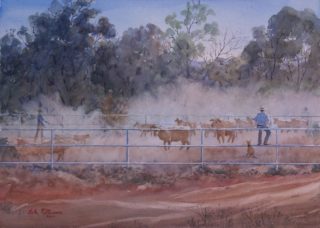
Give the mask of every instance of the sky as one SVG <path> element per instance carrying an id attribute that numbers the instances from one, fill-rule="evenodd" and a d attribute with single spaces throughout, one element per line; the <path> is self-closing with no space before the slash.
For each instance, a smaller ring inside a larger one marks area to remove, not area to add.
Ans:
<path id="1" fill-rule="evenodd" d="M 211 19 L 218 23 L 221 34 L 225 31 L 232 33 L 241 38 L 246 42 L 251 39 L 251 27 L 263 25 L 267 26 L 267 22 L 270 17 L 280 11 L 283 6 L 290 6 L 298 10 L 302 10 L 306 8 L 311 9 L 319 16 L 320 14 L 320 0 L 201 0 L 201 2 L 206 4 L 215 11 L 215 16 Z M 117 31 L 117 35 L 121 36 L 123 32 L 130 27 L 137 27 L 150 23 L 154 23 L 164 30 L 167 28 L 164 21 L 166 16 L 174 12 L 178 13 L 185 7 L 187 0 L 96 0 L 93 6 L 101 11 L 101 15 L 107 16 L 111 22 L 115 25 Z M 18 28 L 22 25 L 28 26 L 28 16 L 34 13 L 46 11 L 50 5 L 52 0 L 1 0 L 0 17 L 0 37 L 11 28 Z"/>

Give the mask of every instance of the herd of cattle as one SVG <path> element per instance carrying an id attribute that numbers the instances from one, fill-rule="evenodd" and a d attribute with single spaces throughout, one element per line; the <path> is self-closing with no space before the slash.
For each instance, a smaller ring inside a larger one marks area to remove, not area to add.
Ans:
<path id="1" fill-rule="evenodd" d="M 0 161 L 28 160 L 31 157 L 35 156 L 41 160 L 45 160 L 47 156 L 53 152 L 57 156 L 56 161 L 62 161 L 66 152 L 68 148 L 62 144 L 77 144 L 79 145 L 86 144 L 90 137 L 90 134 L 63 135 L 56 134 L 54 137 L 55 146 L 51 150 L 51 146 L 46 145 L 50 145 L 50 141 L 43 141 L 41 146 L 37 145 L 32 145 L 36 142 L 21 137 L 15 138 L 15 142 L 9 142 L 8 138 L 0 138 Z"/>
<path id="2" fill-rule="evenodd" d="M 198 124 L 195 122 L 185 121 L 179 118 L 175 119 L 175 126 L 169 128 L 165 128 L 157 124 L 141 124 L 137 122 L 132 126 L 137 130 L 141 132 L 140 137 L 150 135 L 159 138 L 163 143 L 165 150 L 168 150 L 172 142 L 179 142 L 182 144 L 180 148 L 186 147 L 188 150 L 191 143 L 191 137 L 200 132 L 199 129 L 202 129 L 204 137 L 208 138 L 211 134 L 220 144 L 226 142 L 233 143 L 239 134 L 246 130 L 252 129 L 256 128 L 255 122 L 250 118 L 248 117 L 244 120 L 240 119 L 228 120 L 222 120 L 218 118 L 210 119 L 210 123 L 202 123 Z M 93 137 L 89 134 L 61 135 L 55 133 L 54 140 L 55 145 L 53 151 L 57 156 L 57 161 L 63 160 L 65 152 L 68 148 L 62 145 L 65 144 L 86 144 L 89 139 Z M 10 147 L 11 153 L 16 157 L 21 154 L 29 155 L 32 154 L 39 156 L 47 155 L 51 153 L 51 148 L 47 147 L 33 147 L 29 145 L 35 142 L 28 141 L 24 138 L 16 138 L 15 147 Z M 290 131 L 290 128 L 308 128 L 308 121 L 304 119 L 293 119 L 285 121 L 274 118 L 272 123 L 276 126 L 286 131 Z M 0 160 L 4 160 L 4 156 L 9 156 L 5 152 L 4 147 L 1 147 L 0 156 Z M 48 140 L 46 143 L 51 143 Z M 247 142 L 250 148 L 250 143 Z"/>
<path id="3" fill-rule="evenodd" d="M 233 143 L 237 136 L 247 129 L 251 129 L 256 127 L 255 121 L 248 116 L 245 121 L 239 118 L 235 118 L 234 121 L 222 120 L 218 118 L 210 119 L 210 123 L 202 123 L 198 124 L 195 122 L 185 121 L 178 118 L 175 120 L 176 126 L 171 129 L 165 129 L 160 126 L 156 124 L 141 124 L 137 122 L 133 126 L 137 128 L 142 131 L 140 136 L 145 136 L 149 133 L 154 136 L 157 136 L 163 143 L 165 147 L 163 148 L 168 149 L 172 142 L 180 142 L 184 145 L 190 145 L 190 139 L 192 135 L 196 135 L 196 130 L 199 125 L 203 131 L 205 137 L 208 137 L 211 133 L 217 140 L 220 144 L 225 142 L 225 138 L 228 143 Z M 273 122 L 278 128 L 284 128 L 288 132 L 290 132 L 290 128 L 293 128 L 296 133 L 296 128 L 308 128 L 308 121 L 301 119 L 292 119 L 288 121 L 280 120 L 274 117 Z M 285 130 L 281 130 L 282 133 Z"/>

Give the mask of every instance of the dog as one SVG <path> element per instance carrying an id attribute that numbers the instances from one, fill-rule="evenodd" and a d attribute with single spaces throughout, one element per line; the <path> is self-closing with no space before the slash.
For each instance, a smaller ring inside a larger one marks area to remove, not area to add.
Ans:
<path id="1" fill-rule="evenodd" d="M 256 158 L 255 153 L 255 151 L 252 145 L 251 146 L 251 141 L 248 140 L 246 141 L 247 145 L 247 152 L 246 157 L 249 158 Z"/>
<path id="2" fill-rule="evenodd" d="M 79 142 L 83 144 L 85 144 L 88 138 L 89 140 L 90 136 L 89 134 L 85 134 L 83 135 L 74 135 L 73 138 L 74 141 Z"/>

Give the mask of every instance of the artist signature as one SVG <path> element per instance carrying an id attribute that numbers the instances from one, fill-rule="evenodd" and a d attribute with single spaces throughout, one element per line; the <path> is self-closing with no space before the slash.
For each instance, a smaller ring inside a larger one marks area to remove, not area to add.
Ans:
<path id="1" fill-rule="evenodd" d="M 64 213 L 61 211 L 57 211 L 47 208 L 31 208 L 27 209 L 27 215 L 38 216 L 44 216 L 48 218 L 52 218 L 58 216 L 56 215 L 61 215 Z"/>

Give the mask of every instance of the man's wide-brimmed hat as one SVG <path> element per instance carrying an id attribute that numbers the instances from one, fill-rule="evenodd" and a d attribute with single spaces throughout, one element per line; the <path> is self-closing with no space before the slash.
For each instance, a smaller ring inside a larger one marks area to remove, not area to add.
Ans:
<path id="1" fill-rule="evenodd" d="M 260 111 L 264 111 L 264 107 L 260 107 Z"/>

